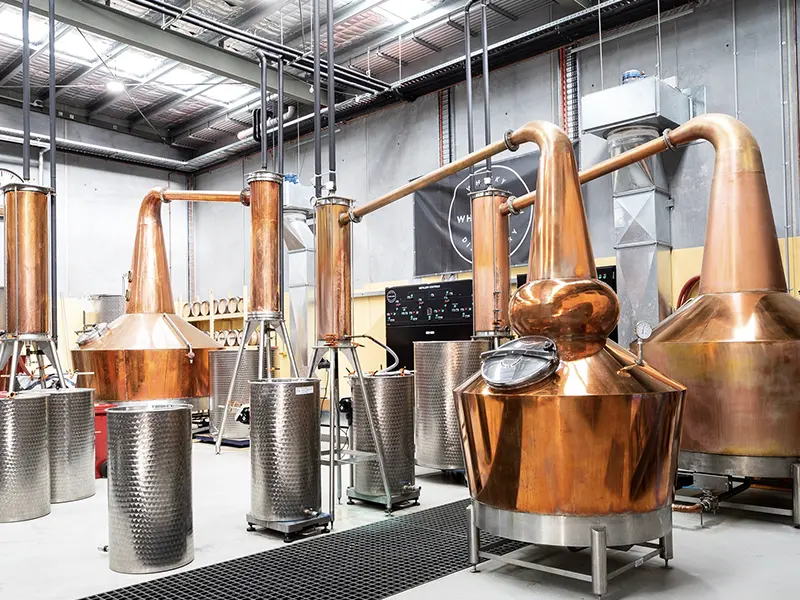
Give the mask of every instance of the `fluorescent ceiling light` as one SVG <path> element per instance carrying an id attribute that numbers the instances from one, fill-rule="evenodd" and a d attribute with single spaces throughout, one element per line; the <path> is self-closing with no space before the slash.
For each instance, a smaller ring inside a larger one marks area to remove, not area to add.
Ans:
<path id="1" fill-rule="evenodd" d="M 158 83 L 175 87 L 185 91 L 195 87 L 205 81 L 210 77 L 209 73 L 200 70 L 185 66 L 181 66 L 170 70 L 162 75 L 156 80 Z"/>
<path id="2" fill-rule="evenodd" d="M 56 51 L 60 54 L 92 62 L 98 61 L 97 54 L 104 56 L 114 43 L 111 40 L 85 32 L 86 40 L 76 29 L 72 29 L 56 41 Z"/>
<path id="3" fill-rule="evenodd" d="M 136 78 L 141 79 L 166 62 L 166 59 L 147 52 L 130 48 L 107 62 L 109 66 L 115 74 L 124 73 L 128 74 Z"/>
<path id="4" fill-rule="evenodd" d="M 222 83 L 209 88 L 202 96 L 218 101 L 228 103 L 235 101 L 252 92 L 254 88 L 245 84 L 235 83 Z"/>
<path id="5" fill-rule="evenodd" d="M 424 0 L 386 0 L 378 6 L 373 9 L 394 21 L 408 21 L 431 8 L 430 4 Z"/>
<path id="6" fill-rule="evenodd" d="M 112 94 L 117 94 L 125 91 L 125 86 L 123 82 L 119 80 L 113 79 L 106 82 L 106 88 L 108 92 Z"/>
<path id="7" fill-rule="evenodd" d="M 22 15 L 21 10 L 10 6 L 3 6 L 0 10 L 0 33 L 16 40 L 22 40 Z M 34 14 L 30 14 L 29 23 L 29 37 L 31 44 L 38 44 L 47 40 L 48 33 L 48 23 L 45 18 Z"/>

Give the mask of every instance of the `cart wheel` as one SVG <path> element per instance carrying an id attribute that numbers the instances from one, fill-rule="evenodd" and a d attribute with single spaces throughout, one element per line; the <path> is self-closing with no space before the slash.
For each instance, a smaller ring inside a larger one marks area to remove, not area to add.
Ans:
<path id="1" fill-rule="evenodd" d="M 250 532 L 254 532 L 256 529 L 254 525 L 249 523 L 248 524 L 247 531 Z"/>
<path id="2" fill-rule="evenodd" d="M 107 478 L 108 476 L 108 462 L 104 461 L 100 466 L 99 471 L 102 479 L 103 478 Z"/>

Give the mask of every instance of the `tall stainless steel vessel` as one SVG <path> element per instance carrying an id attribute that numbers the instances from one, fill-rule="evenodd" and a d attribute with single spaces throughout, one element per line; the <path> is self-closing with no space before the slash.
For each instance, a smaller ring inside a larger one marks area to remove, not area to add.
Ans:
<path id="1" fill-rule="evenodd" d="M 51 502 L 56 503 L 73 501 L 90 497 L 95 494 L 95 434 L 93 389 L 73 389 L 50 391 L 48 397 L 48 422 Z"/>
<path id="2" fill-rule="evenodd" d="M 215 350 L 209 352 L 209 384 L 210 388 L 209 411 L 210 431 L 212 435 L 217 435 L 225 409 L 227 394 L 236 363 L 237 353 L 226 350 Z M 225 426 L 224 437 L 228 439 L 248 439 L 250 434 L 250 427 L 236 421 L 235 417 L 241 405 L 250 403 L 250 389 L 249 382 L 258 379 L 258 351 L 254 349 L 248 349 L 244 352 L 231 399 L 231 404 Z M 272 365 L 276 364 L 276 354 L 273 349 Z M 265 357 L 264 363 L 266 368 L 267 362 Z"/>
<path id="3" fill-rule="evenodd" d="M 128 402 L 107 410 L 108 430 L 108 495 L 110 568 L 117 572 L 138 574 L 165 571 L 186 565 L 194 559 L 191 460 L 191 405 L 183 402 Z"/>
<path id="4" fill-rule="evenodd" d="M 461 470 L 465 467 L 460 428 L 452 391 L 480 369 L 480 354 L 490 349 L 490 340 L 473 340 L 469 341 L 414 342 L 415 390 L 415 435 L 416 463 L 421 466 L 443 470 Z"/>
<path id="5" fill-rule="evenodd" d="M 5 392 L 0 397 L 0 523 L 22 521 L 41 517 L 50 513 L 50 477 L 47 422 L 47 396 L 39 392 L 28 392 L 9 397 Z"/>
<path id="6" fill-rule="evenodd" d="M 250 382 L 251 496 L 251 509 L 246 518 L 251 527 L 256 525 L 282 532 L 288 537 L 295 532 L 327 523 L 326 515 L 321 515 L 320 428 L 320 388 L 318 379 L 286 378 Z"/>
<path id="7" fill-rule="evenodd" d="M 414 374 L 399 373 L 365 375 L 364 381 L 377 433 L 384 451 L 384 462 L 387 480 L 385 485 L 378 462 L 372 461 L 360 463 L 354 466 L 353 486 L 347 489 L 348 498 L 390 505 L 416 500 L 419 496 L 419 489 L 415 485 L 414 438 Z M 351 439 L 351 447 L 359 451 L 375 452 L 375 445 L 372 437 L 362 391 L 356 380 L 351 376 L 351 386 L 353 398 L 353 420 Z M 389 489 L 388 498 L 386 490 L 387 484 Z"/>

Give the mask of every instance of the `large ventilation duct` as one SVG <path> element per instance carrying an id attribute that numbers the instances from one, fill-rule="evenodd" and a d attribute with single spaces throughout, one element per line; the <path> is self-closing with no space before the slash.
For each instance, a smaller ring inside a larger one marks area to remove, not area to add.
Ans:
<path id="1" fill-rule="evenodd" d="M 672 206 L 669 189 L 660 156 L 654 155 L 617 171 L 612 175 L 612 192 L 616 256 L 617 286 L 621 311 L 618 332 L 619 343 L 626 346 L 635 339 L 636 322 L 658 323 L 672 313 L 672 290 L 670 210 Z M 691 118 L 691 100 L 680 91 L 659 79 L 645 78 L 639 71 L 628 71 L 623 78 L 623 85 L 588 95 L 582 99 L 582 121 L 584 132 L 594 133 L 607 139 L 609 152 L 612 158 L 659 137 L 665 129 L 678 126 Z"/>

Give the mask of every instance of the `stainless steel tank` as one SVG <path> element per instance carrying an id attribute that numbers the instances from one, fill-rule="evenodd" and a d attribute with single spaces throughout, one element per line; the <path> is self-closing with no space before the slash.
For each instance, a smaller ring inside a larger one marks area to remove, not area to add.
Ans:
<path id="1" fill-rule="evenodd" d="M 98 294 L 89 297 L 93 308 L 94 316 L 93 323 L 111 323 L 119 317 L 125 312 L 125 297 L 121 295 Z"/>
<path id="2" fill-rule="evenodd" d="M 490 349 L 490 341 L 481 340 L 469 341 L 414 342 L 415 391 L 415 433 L 416 463 L 421 466 L 443 470 L 461 470 L 465 468 L 460 427 L 452 391 L 481 368 L 480 354 Z"/>
<path id="3" fill-rule="evenodd" d="M 209 410 L 210 432 L 215 436 L 218 432 L 225 409 L 227 395 L 234 369 L 237 356 L 237 352 L 222 350 L 216 350 L 209 353 L 210 412 Z M 236 421 L 235 417 L 241 405 L 250 403 L 250 391 L 249 382 L 258 379 L 258 351 L 254 349 L 245 349 L 231 399 L 231 403 L 225 426 L 225 439 L 248 439 L 250 434 L 250 427 Z M 273 365 L 277 357 L 274 350 L 272 355 Z M 266 371 L 266 358 L 263 366 Z"/>
<path id="4" fill-rule="evenodd" d="M 400 373 L 388 375 L 365 375 L 364 381 L 377 431 L 384 453 L 384 463 L 392 497 L 403 497 L 415 493 L 414 432 L 414 375 Z M 369 425 L 362 391 L 355 378 L 351 377 L 351 385 L 353 401 L 353 421 L 351 437 L 352 447 L 360 451 L 375 452 L 375 446 Z M 354 469 L 353 489 L 348 491 L 348 495 L 358 498 L 370 497 L 385 498 L 386 494 L 379 466 L 376 460 L 357 464 Z"/>
<path id="5" fill-rule="evenodd" d="M 48 423 L 51 502 L 55 503 L 72 501 L 92 497 L 95 493 L 95 435 L 93 389 L 72 389 L 51 391 L 48 396 Z"/>
<path id="6" fill-rule="evenodd" d="M 321 509 L 320 436 L 320 388 L 318 379 L 289 378 L 250 382 L 251 406 L 251 509 L 247 519 L 252 523 L 264 524 L 283 521 L 296 521 L 306 519 L 316 514 Z"/>
<path id="7" fill-rule="evenodd" d="M 44 516 L 50 513 L 50 478 L 47 421 L 47 395 L 39 392 L 27 392 L 10 397 L 6 394 L 0 395 L 0 523 L 23 521 Z"/>
<path id="8" fill-rule="evenodd" d="M 137 574 L 158 572 L 181 567 L 194 559 L 192 502 L 191 453 L 191 406 L 187 403 L 154 401 L 125 403 L 107 410 L 108 430 L 108 492 L 110 569 L 118 572 Z"/>

